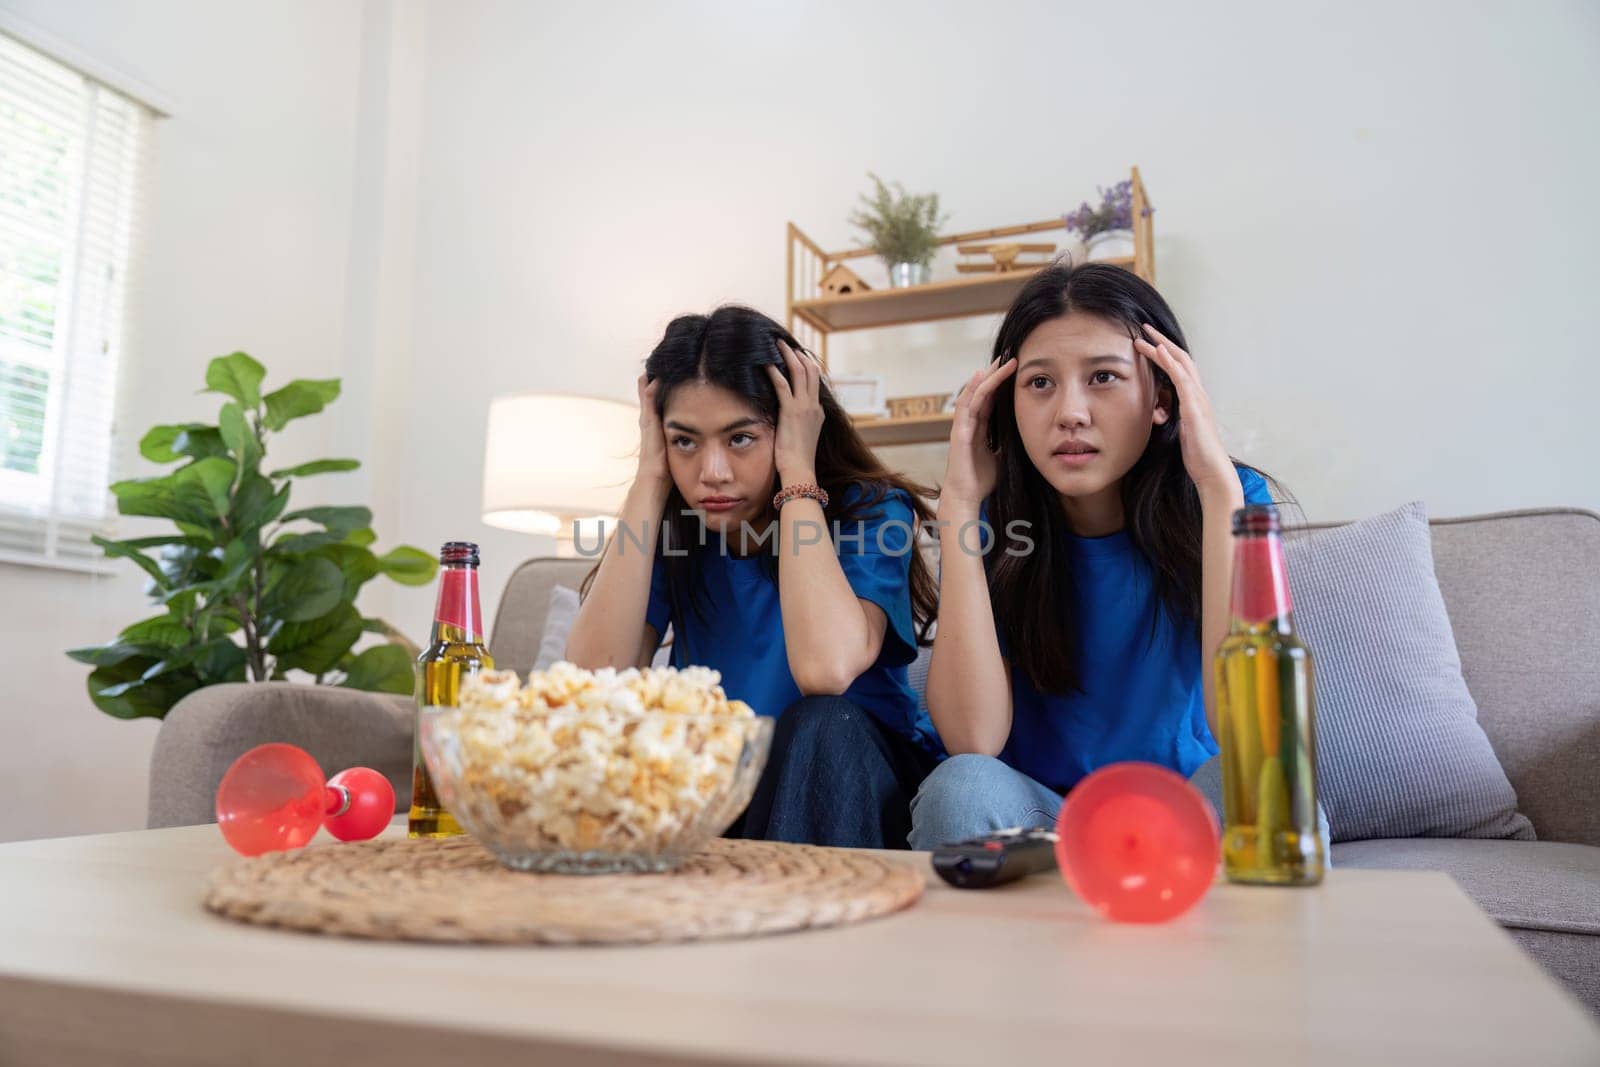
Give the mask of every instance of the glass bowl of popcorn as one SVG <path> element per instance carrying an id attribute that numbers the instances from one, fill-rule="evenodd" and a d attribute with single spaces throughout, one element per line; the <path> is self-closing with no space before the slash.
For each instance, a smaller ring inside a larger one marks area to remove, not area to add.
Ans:
<path id="1" fill-rule="evenodd" d="M 723 833 L 748 804 L 768 754 L 774 721 L 725 696 L 718 672 L 702 667 L 585 670 L 564 662 L 531 674 L 524 686 L 513 671 L 484 671 L 462 682 L 457 707 L 425 707 L 420 715 L 420 744 L 439 799 L 468 832 L 514 870 L 567 873 L 657 872 L 677 867 L 708 840 Z"/>

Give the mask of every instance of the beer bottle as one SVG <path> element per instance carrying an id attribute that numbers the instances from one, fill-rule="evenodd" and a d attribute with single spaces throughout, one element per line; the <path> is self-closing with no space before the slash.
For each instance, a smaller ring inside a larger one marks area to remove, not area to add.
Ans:
<path id="1" fill-rule="evenodd" d="M 1229 632 L 1215 656 L 1216 694 L 1223 777 L 1223 862 L 1226 875 L 1233 882 L 1279 885 L 1314 885 L 1322 880 L 1326 858 L 1318 831 L 1312 654 L 1293 631 L 1290 594 L 1278 512 L 1272 505 L 1250 505 L 1233 513 L 1234 550 Z"/>
<path id="2" fill-rule="evenodd" d="M 456 706 L 461 681 L 480 670 L 493 668 L 493 660 L 485 644 L 477 571 L 479 563 L 478 546 L 472 542 L 446 542 L 441 549 L 439 588 L 429 646 L 419 657 L 416 668 L 417 723 L 414 732 L 413 794 L 409 817 L 409 837 L 444 837 L 463 833 L 453 815 L 441 806 L 422 754 L 420 738 L 420 709 L 425 706 Z"/>

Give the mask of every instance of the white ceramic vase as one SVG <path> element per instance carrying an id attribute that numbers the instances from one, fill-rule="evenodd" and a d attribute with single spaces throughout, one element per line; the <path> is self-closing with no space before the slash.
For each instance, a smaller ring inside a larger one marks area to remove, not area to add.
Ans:
<path id="1" fill-rule="evenodd" d="M 1114 229 L 1095 234 L 1085 241 L 1087 250 L 1086 257 L 1089 261 L 1095 261 L 1131 257 L 1135 255 L 1135 248 L 1133 231 L 1128 229 Z"/>

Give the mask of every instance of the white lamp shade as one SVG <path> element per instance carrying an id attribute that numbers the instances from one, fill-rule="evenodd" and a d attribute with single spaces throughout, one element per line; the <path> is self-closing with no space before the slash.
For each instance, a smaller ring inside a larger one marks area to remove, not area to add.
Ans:
<path id="1" fill-rule="evenodd" d="M 490 403 L 483 482 L 483 520 L 487 525 L 523 532 L 558 535 L 570 520 L 616 516 L 636 471 L 638 440 L 638 410 L 635 405 L 593 397 L 532 393 L 497 397 Z"/>

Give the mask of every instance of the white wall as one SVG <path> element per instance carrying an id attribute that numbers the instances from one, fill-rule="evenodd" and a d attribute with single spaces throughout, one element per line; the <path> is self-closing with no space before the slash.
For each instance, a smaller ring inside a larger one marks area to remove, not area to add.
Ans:
<path id="1" fill-rule="evenodd" d="M 1438 515 L 1557 503 L 1600 508 L 1600 434 L 1586 409 L 1600 382 L 1585 314 L 1598 287 L 1600 164 L 1600 9 L 1587 3 L 1495 4 L 694 3 L 580 5 L 522 2 L 239 3 L 0 0 L 7 7 L 178 98 L 162 133 L 152 261 L 123 423 L 136 428 L 211 410 L 188 392 L 210 355 L 245 346 L 281 375 L 344 373 L 350 390 L 339 419 L 307 423 L 296 447 L 362 457 L 372 468 L 327 494 L 373 501 L 380 537 L 426 546 L 473 535 L 483 542 L 486 609 L 516 561 L 551 547 L 477 522 L 486 406 L 495 393 L 542 388 L 629 398 L 639 363 L 671 315 L 737 299 L 781 314 L 784 221 L 792 219 L 828 247 L 857 243 L 844 222 L 869 169 L 943 196 L 954 229 L 982 228 L 1057 215 L 1139 164 L 1156 207 L 1158 284 L 1179 312 L 1236 452 L 1283 477 L 1313 517 L 1359 516 L 1419 497 Z M 0 722 L 23 743 L 0 750 L 0 783 L 31 815 L 0 838 L 140 826 L 151 723 L 114 723 L 92 710 L 61 648 L 108 637 L 140 609 L 137 583 L 0 567 L 11 618 L 29 620 L 3 652 L 6 677 L 38 677 L 37 689 L 4 702 Z M 885 372 L 893 394 L 949 387 L 986 356 L 993 319 L 846 336 L 833 347 L 836 368 Z M 369 605 L 415 633 L 427 624 L 431 590 L 375 589 Z M 102 780 L 46 810 L 37 801 L 52 782 L 84 782 Z M 902 454 L 919 475 L 938 474 L 936 448 Z"/>
<path id="2" fill-rule="evenodd" d="M 268 365 L 270 382 L 339 375 L 344 360 L 362 20 L 359 4 L 306 2 L 258 4 L 100 0 L 3 0 L 3 8 L 91 57 L 159 89 L 173 100 L 173 116 L 158 125 L 147 256 L 118 412 L 124 474 L 154 472 L 136 453 L 137 438 L 153 423 L 214 417 L 219 398 L 195 395 L 210 357 L 243 348 Z M 108 578 L 0 564 L 0 584 L 9 622 L 0 669 L 13 688 L 0 705 L 0 796 L 11 816 L 0 822 L 0 840 L 133 828 L 144 824 L 148 758 L 158 723 L 114 721 L 91 706 L 83 688 L 87 669 L 66 659 L 63 649 L 110 640 L 125 624 L 152 613 L 142 596 L 142 581 L 127 572 Z M 307 420 L 284 433 L 282 459 L 312 458 L 333 448 L 334 420 Z M 331 480 L 326 487 L 307 485 L 303 501 L 316 504 L 318 492 L 345 495 Z"/>
<path id="3" fill-rule="evenodd" d="M 1139 165 L 1154 203 L 1159 285 L 1179 314 L 1236 452 L 1282 477 L 1313 517 L 1360 516 L 1420 497 L 1438 515 L 1550 504 L 1600 505 L 1600 432 L 1588 411 L 1600 382 L 1587 319 L 1598 284 L 1600 163 L 1600 9 L 1591 4 L 1337 3 L 920 3 L 556 5 L 484 0 L 429 8 L 416 287 L 413 429 L 407 440 L 405 530 L 419 544 L 472 533 L 486 406 L 495 392 L 539 388 L 628 397 L 639 363 L 671 315 L 736 299 L 781 314 L 785 220 L 833 248 L 859 243 L 844 222 L 869 170 L 942 195 L 955 230 L 1050 218 Z M 886 373 L 892 395 L 948 388 L 985 358 L 997 319 L 836 336 L 834 366 Z M 488 595 L 529 549 L 526 539 L 482 529 Z M 900 453 L 924 477 L 943 471 L 937 448 Z M 425 615 L 426 593 L 405 593 L 398 615 Z"/>

